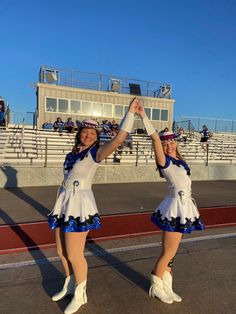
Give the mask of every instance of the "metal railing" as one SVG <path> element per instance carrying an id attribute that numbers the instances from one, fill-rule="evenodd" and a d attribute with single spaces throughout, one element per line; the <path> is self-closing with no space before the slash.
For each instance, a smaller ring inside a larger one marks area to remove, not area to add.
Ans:
<path id="1" fill-rule="evenodd" d="M 24 127 L 17 127 L 14 129 L 5 131 L 9 138 L 8 143 L 9 150 L 4 152 L 4 157 L 3 154 L 1 158 L 6 160 L 2 162 L 6 162 L 12 158 L 13 162 L 27 164 L 28 160 L 30 164 L 40 164 L 46 167 L 53 164 L 62 164 L 66 154 L 70 152 L 74 144 L 74 136 L 68 133 L 63 133 L 63 136 L 59 136 L 58 133 L 42 130 L 36 131 L 28 128 Z M 231 142 L 220 140 L 215 140 L 211 138 L 207 143 L 202 145 L 199 139 L 188 137 L 185 142 L 180 142 L 180 150 L 187 161 L 196 161 L 206 165 L 208 165 L 210 161 L 223 161 L 231 163 L 236 161 L 236 142 Z M 147 136 L 139 135 L 133 135 L 133 140 L 128 142 L 128 140 L 104 161 L 105 164 L 132 164 L 136 166 L 143 164 L 155 163 L 155 158 L 151 140 Z M 35 138 L 37 143 L 35 144 Z M 7 155 L 9 151 L 9 157 Z"/>
<path id="2" fill-rule="evenodd" d="M 203 125 L 207 125 L 208 128 L 210 132 L 221 133 L 223 132 L 228 133 L 236 133 L 236 120 L 224 119 L 211 118 L 197 117 L 186 116 L 182 116 L 180 119 L 179 124 L 183 124 L 186 120 L 191 122 L 197 132 L 201 130 Z"/>
<path id="3" fill-rule="evenodd" d="M 167 98 L 171 98 L 172 87 L 169 83 L 165 83 L 150 81 L 142 80 L 131 78 L 117 76 L 106 74 L 92 73 L 84 72 L 73 69 L 69 69 L 51 66 L 47 66 L 43 65 L 45 66 L 41 66 L 39 74 L 39 82 L 42 83 L 53 84 L 57 85 L 73 87 L 85 89 L 103 91 L 108 91 L 115 92 L 123 94 L 130 94 L 146 96 L 150 97 Z M 132 85 L 131 89 L 130 83 Z M 132 87 L 134 90 L 132 92 Z"/>
<path id="4" fill-rule="evenodd" d="M 9 114 L 9 123 L 15 125 L 22 125 L 22 121 L 24 121 L 24 125 L 31 126 L 34 128 L 35 128 L 36 124 L 36 116 L 35 112 L 31 112 L 15 111 L 9 111 L 8 116 Z"/>

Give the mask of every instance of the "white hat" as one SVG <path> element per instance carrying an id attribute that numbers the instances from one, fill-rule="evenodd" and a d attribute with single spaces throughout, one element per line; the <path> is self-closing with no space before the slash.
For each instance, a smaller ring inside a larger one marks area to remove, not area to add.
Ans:
<path id="1" fill-rule="evenodd" d="M 159 134 L 161 142 L 173 141 L 176 140 L 177 137 L 178 136 L 171 131 L 167 131 L 169 132 L 160 132 Z"/>
<path id="2" fill-rule="evenodd" d="M 78 123 L 78 127 L 81 128 L 90 128 L 95 129 L 99 131 L 103 129 L 100 127 L 99 126 L 98 122 L 94 120 L 90 119 L 84 119 L 83 121 Z"/>

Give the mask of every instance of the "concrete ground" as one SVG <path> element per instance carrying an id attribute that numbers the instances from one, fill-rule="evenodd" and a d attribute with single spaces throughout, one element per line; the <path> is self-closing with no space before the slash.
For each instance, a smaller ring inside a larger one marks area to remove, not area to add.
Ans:
<path id="1" fill-rule="evenodd" d="M 88 286 L 87 284 L 88 304 L 81 308 L 78 313 L 91 314 L 124 314 L 168 313 L 183 314 L 221 314 L 236 314 L 236 285 L 236 269 L 235 265 L 236 255 L 236 227 L 227 227 L 196 232 L 184 237 L 174 263 L 174 290 L 182 296 L 183 302 L 169 305 L 162 303 L 157 299 L 148 298 L 149 280 L 149 275 L 160 252 L 160 235 L 156 235 L 86 244 L 86 255 L 89 267 Z M 69 297 L 56 303 L 52 302 L 50 298 L 63 284 L 63 270 L 54 248 L 49 250 L 0 255 L 0 310 L 1 314 L 20 313 L 27 314 L 32 313 L 41 314 L 62 313 L 69 301 Z M 98 185 L 93 187 L 99 209 L 101 214 L 109 214 L 153 210 L 165 194 L 165 184 L 159 183 L 134 184 Z M 53 205 L 56 193 L 56 187 L 27 188 L 0 190 L 0 210 L 1 223 L 7 223 L 44 220 L 47 213 Z M 193 193 L 200 207 L 227 205 L 236 205 L 235 193 L 236 181 L 193 182 Z"/>
<path id="2" fill-rule="evenodd" d="M 235 266 L 236 254 L 236 237 L 235 228 L 223 228 L 225 229 L 206 230 L 184 238 L 175 260 L 174 267 L 174 288 L 183 298 L 182 302 L 169 305 L 162 303 L 157 299 L 148 298 L 149 280 L 149 274 L 160 252 L 160 235 L 96 243 L 87 245 L 86 253 L 89 266 L 89 272 L 87 289 L 88 303 L 80 309 L 79 313 L 90 314 L 94 313 L 101 314 L 106 313 L 118 314 L 123 313 L 127 314 L 146 313 L 204 314 L 223 313 L 232 314 L 236 313 L 235 292 L 236 270 Z M 19 313 L 27 314 L 32 313 L 62 313 L 69 301 L 70 297 L 55 303 L 49 299 L 63 284 L 63 271 L 60 263 L 54 259 L 57 253 L 53 249 L 42 251 L 32 251 L 27 253 L 15 254 L 0 257 L 0 301 L 2 314 Z M 34 261 L 35 265 L 30 265 L 29 261 Z"/>

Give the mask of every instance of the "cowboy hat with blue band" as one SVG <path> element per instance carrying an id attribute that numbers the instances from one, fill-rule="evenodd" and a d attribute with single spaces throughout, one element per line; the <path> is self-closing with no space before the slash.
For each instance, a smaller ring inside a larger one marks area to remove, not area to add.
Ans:
<path id="1" fill-rule="evenodd" d="M 159 135 L 161 142 L 175 141 L 178 136 L 171 131 L 167 131 L 169 132 L 160 132 Z"/>

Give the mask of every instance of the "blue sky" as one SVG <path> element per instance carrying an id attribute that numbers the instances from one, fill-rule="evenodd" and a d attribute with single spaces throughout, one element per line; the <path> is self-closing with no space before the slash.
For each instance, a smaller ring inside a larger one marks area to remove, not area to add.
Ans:
<path id="1" fill-rule="evenodd" d="M 168 0 L 164 1 L 154 0 L 121 0 L 117 1 L 107 0 L 92 1 L 69 0 L 65 1 L 59 0 L 0 0 L 1 27 L 0 32 L 1 47 L 0 52 L 0 64 L 1 68 L 0 83 L 0 95 L 9 101 L 11 109 L 17 111 L 34 111 L 36 104 L 35 91 L 30 85 L 38 80 L 38 72 L 41 65 L 50 65 L 67 68 L 73 68 L 83 71 L 110 74 L 118 76 L 170 83 L 173 87 L 173 96 L 176 100 L 174 114 L 176 121 L 181 116 L 195 116 L 215 118 L 236 119 L 236 0 Z"/>

